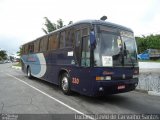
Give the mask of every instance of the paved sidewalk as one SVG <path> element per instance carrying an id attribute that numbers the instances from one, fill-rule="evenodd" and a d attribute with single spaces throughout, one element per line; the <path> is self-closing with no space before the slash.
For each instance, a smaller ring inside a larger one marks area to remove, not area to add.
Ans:
<path id="1" fill-rule="evenodd" d="M 17 66 L 14 66 L 13 64 L 12 68 L 21 70 L 21 67 Z"/>

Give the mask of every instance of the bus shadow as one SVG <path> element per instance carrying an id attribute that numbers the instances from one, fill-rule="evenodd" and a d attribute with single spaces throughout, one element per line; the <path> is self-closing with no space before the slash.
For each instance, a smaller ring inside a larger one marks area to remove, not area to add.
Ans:
<path id="1" fill-rule="evenodd" d="M 42 89 L 48 92 L 47 90 L 54 91 L 58 93 L 64 100 L 70 101 L 72 100 L 76 102 L 77 101 L 81 103 L 81 105 L 86 106 L 90 105 L 93 106 L 98 106 L 96 105 L 106 108 L 104 109 L 109 109 L 108 106 L 109 105 L 116 106 L 122 109 L 122 111 L 119 112 L 122 113 L 123 113 L 123 110 L 128 110 L 131 112 L 140 114 L 143 113 L 158 113 L 160 110 L 160 109 L 151 105 L 149 105 L 142 100 L 137 99 L 135 95 L 132 96 L 132 97 L 127 93 L 116 94 L 105 96 L 97 97 L 93 97 L 82 95 L 78 93 L 74 92 L 72 92 L 72 94 L 68 96 L 69 95 L 64 95 L 59 86 L 37 78 L 33 78 L 31 81 L 35 84 L 32 85 L 36 84 L 36 88 L 38 86 L 39 89 Z M 148 98 L 144 98 L 142 99 L 146 99 Z M 51 93 L 50 91 L 49 94 Z M 63 96 L 65 97 L 62 97 Z"/>
<path id="2" fill-rule="evenodd" d="M 48 87 L 46 88 L 50 89 L 57 91 L 60 91 L 60 87 L 57 85 L 47 81 L 37 78 L 33 77 L 33 78 L 29 80 L 35 83 L 33 84 L 35 84 L 42 87 Z M 27 76 L 26 77 L 28 80 Z"/>
<path id="3" fill-rule="evenodd" d="M 76 92 L 72 92 L 72 94 L 67 96 L 70 97 L 74 97 L 74 98 L 83 100 L 87 102 L 87 101 L 94 104 L 97 103 L 101 103 L 102 105 L 103 101 L 105 104 L 106 102 L 113 103 L 118 103 L 123 102 L 128 98 L 122 95 L 114 94 L 116 95 L 111 95 L 103 96 L 93 97 L 82 95 Z M 61 89 L 59 85 L 56 85 L 47 81 L 39 79 L 40 78 L 32 78 L 31 81 L 35 82 L 33 83 L 38 83 L 40 85 L 48 88 L 53 90 L 57 92 L 61 92 L 62 93 Z M 27 76 L 26 77 L 28 80 Z"/>
<path id="4" fill-rule="evenodd" d="M 122 95 L 115 94 L 113 95 L 102 96 L 94 97 L 90 97 L 81 95 L 83 96 L 81 97 L 82 99 L 91 103 L 96 104 L 111 103 L 118 103 L 116 104 L 122 103 L 126 101 L 127 97 Z"/>
<path id="5" fill-rule="evenodd" d="M 86 96 L 78 97 L 82 100 L 80 101 L 84 101 L 88 104 L 92 104 L 96 106 L 96 105 L 108 108 L 109 110 L 108 105 L 110 105 L 115 106 L 120 108 L 123 110 L 121 111 L 119 112 L 125 114 L 127 109 L 127 113 L 131 113 L 134 114 L 132 113 L 143 114 L 159 114 L 160 108 L 159 108 L 153 105 L 155 104 L 154 102 L 151 104 L 150 104 L 144 101 L 145 100 L 138 99 L 135 97 L 130 97 L 129 98 L 128 93 L 120 93 L 122 94 L 107 95 L 109 96 L 99 97 L 88 97 Z M 146 98 L 141 98 L 144 99 L 148 99 Z"/>

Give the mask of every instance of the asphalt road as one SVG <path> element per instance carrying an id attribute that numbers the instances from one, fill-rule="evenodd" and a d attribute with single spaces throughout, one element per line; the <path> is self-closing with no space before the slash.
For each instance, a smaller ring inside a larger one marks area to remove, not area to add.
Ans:
<path id="1" fill-rule="evenodd" d="M 160 97 L 148 95 L 148 94 L 135 91 L 105 97 L 95 98 L 85 96 L 75 93 L 71 96 L 67 96 L 63 94 L 58 86 L 54 85 L 38 79 L 29 80 L 24 73 L 21 72 L 21 70 L 16 70 L 11 68 L 11 62 L 6 64 L 0 64 L 0 113 L 3 114 L 58 114 L 63 120 L 63 114 L 80 114 L 84 115 L 88 117 L 88 114 L 145 114 L 160 114 Z M 90 120 L 94 117 L 89 117 Z"/>

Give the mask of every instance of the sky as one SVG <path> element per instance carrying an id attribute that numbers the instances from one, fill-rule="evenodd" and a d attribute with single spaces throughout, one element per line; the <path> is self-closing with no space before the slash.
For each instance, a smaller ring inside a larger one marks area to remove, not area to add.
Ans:
<path id="1" fill-rule="evenodd" d="M 42 30 L 45 22 L 44 17 L 48 17 L 51 21 L 56 23 L 57 20 L 61 18 L 64 22 L 64 24 L 68 24 L 70 20 L 74 22 L 87 19 L 100 19 L 104 14 L 108 17 L 107 21 L 125 26 L 131 28 L 134 32 L 136 37 L 137 36 L 153 34 L 160 34 L 160 0 L 0 0 L 0 48 L 6 50 L 11 53 L 18 51 L 20 46 L 25 43 L 33 40 L 45 34 Z"/>

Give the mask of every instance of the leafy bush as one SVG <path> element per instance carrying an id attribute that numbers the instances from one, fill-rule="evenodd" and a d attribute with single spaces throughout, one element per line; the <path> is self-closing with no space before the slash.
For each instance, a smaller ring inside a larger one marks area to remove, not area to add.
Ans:
<path id="1" fill-rule="evenodd" d="M 138 53 L 140 53 L 147 49 L 160 49 L 160 35 L 148 35 L 150 36 L 137 37 L 135 38 L 137 43 L 138 49 Z"/>

